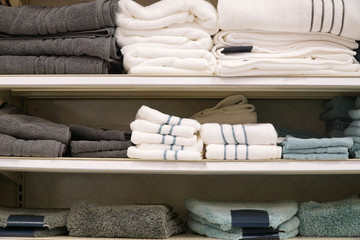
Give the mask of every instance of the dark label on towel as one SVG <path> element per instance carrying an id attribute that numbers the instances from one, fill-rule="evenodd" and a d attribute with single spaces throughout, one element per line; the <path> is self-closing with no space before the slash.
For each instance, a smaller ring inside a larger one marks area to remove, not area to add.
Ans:
<path id="1" fill-rule="evenodd" d="M 264 210 L 231 210 L 232 226 L 233 227 L 260 227 L 267 228 L 270 226 L 268 213 Z"/>
<path id="2" fill-rule="evenodd" d="M 7 226 L 10 227 L 43 227 L 44 223 L 44 216 L 26 215 L 10 215 L 7 220 Z"/>
<path id="3" fill-rule="evenodd" d="M 237 53 L 246 52 L 251 52 L 253 48 L 253 46 L 234 46 L 230 47 L 224 47 L 224 49 L 222 51 L 223 54 Z"/>
<path id="4" fill-rule="evenodd" d="M 243 229 L 243 239 L 251 240 L 266 239 L 279 239 L 279 234 L 277 230 L 274 231 L 276 232 L 272 232 L 271 230 L 268 232 L 264 231 L 264 232 L 259 231 L 258 233 L 256 230 L 256 228 L 254 228 L 254 230 L 249 231 L 244 228 Z"/>
<path id="5" fill-rule="evenodd" d="M 34 237 L 34 229 L 32 228 L 0 228 L 0 237 Z"/>

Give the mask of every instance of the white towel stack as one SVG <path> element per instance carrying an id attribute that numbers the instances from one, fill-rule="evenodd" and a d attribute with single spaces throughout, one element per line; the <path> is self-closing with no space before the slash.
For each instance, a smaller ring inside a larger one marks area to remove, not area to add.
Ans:
<path id="1" fill-rule="evenodd" d="M 360 25 L 360 18 L 358 12 L 353 9 L 360 9 L 360 0 L 336 0 L 332 1 L 316 0 L 311 1 L 295 0 L 275 0 L 271 1 L 265 0 L 218 0 L 219 26 L 221 31 L 214 36 L 214 46 L 212 51 L 218 60 L 218 75 L 223 76 L 279 75 L 345 75 L 356 76 L 360 75 L 360 66 L 355 58 L 354 49 L 359 48 L 354 39 L 360 39 L 360 30 L 353 27 Z"/>
<path id="2" fill-rule="evenodd" d="M 137 74 L 189 74 L 193 75 L 206 74 L 214 74 L 216 71 L 216 59 L 210 51 L 213 45 L 211 36 L 218 32 L 218 17 L 217 12 L 214 6 L 204 0 L 162 0 L 145 7 L 131 0 L 120 0 L 116 19 L 117 29 L 115 35 L 117 43 L 122 49 L 124 68 L 128 73 Z"/>
<path id="3" fill-rule="evenodd" d="M 181 118 L 163 113 L 147 106 L 142 106 L 138 111 L 135 120 L 130 125 L 132 132 L 131 140 L 136 146 L 129 147 L 127 153 L 130 158 L 162 160 L 202 160 L 203 142 L 197 135 L 198 131 L 200 130 L 201 124 L 195 120 L 186 118 Z"/>
<path id="4" fill-rule="evenodd" d="M 228 160 L 245 160 L 268 159 L 274 159 L 281 158 L 281 154 L 282 150 L 280 146 L 277 146 L 277 133 L 273 125 L 268 123 L 258 124 L 239 124 L 235 125 L 212 123 L 206 123 L 201 126 L 200 135 L 206 147 L 205 155 L 207 159 Z"/>

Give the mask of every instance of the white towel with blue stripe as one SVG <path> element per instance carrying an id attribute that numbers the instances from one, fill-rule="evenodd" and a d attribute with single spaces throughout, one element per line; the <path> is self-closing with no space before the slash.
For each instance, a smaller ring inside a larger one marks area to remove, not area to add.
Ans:
<path id="1" fill-rule="evenodd" d="M 186 145 L 188 146 L 182 145 L 178 145 L 160 144 L 155 144 L 141 143 L 136 145 L 137 148 L 141 150 L 147 150 L 145 151 L 157 149 L 162 150 L 174 150 L 172 151 L 187 150 L 194 151 L 203 152 L 203 143 L 202 139 L 198 138 L 196 144 L 194 145 Z"/>
<path id="2" fill-rule="evenodd" d="M 162 160 L 201 160 L 202 158 L 202 153 L 198 152 L 199 151 L 185 150 L 178 150 L 180 151 L 174 150 L 163 150 L 159 149 L 151 150 L 143 150 L 139 149 L 135 146 L 133 146 L 128 148 L 127 153 L 128 157 L 131 158 L 141 159 Z"/>
<path id="3" fill-rule="evenodd" d="M 214 144 L 231 144 L 254 145 L 276 145 L 278 137 L 275 129 L 273 125 L 269 123 L 249 124 L 239 124 L 235 125 L 212 123 L 207 123 L 202 125 L 200 131 L 200 135 L 205 145 Z"/>
<path id="4" fill-rule="evenodd" d="M 227 160 L 248 160 L 271 159 L 281 159 L 282 149 L 280 146 L 272 145 L 236 145 L 232 144 L 228 145 L 215 144 L 211 144 L 206 146 L 206 151 L 205 155 L 206 159 Z"/>
<path id="5" fill-rule="evenodd" d="M 191 145 L 195 145 L 197 141 L 197 135 L 193 135 L 193 136 L 189 138 L 173 136 L 173 135 L 158 134 L 154 133 L 148 133 L 137 131 L 132 131 L 131 140 L 131 142 L 135 144 L 148 143 L 160 144 L 179 145 L 184 145 L 188 146 Z"/>

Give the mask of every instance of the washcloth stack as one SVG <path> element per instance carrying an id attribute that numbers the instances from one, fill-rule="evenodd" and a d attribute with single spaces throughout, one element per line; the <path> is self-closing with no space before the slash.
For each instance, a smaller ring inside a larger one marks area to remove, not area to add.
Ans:
<path id="1" fill-rule="evenodd" d="M 273 125 L 269 123 L 249 124 L 236 124 L 236 125 L 212 123 L 206 123 L 201 126 L 200 134 L 201 138 L 206 146 L 206 150 L 205 155 L 207 159 L 230 160 L 245 160 L 268 159 L 281 159 L 281 147 L 276 145 L 278 140 L 277 133 Z"/>
<path id="2" fill-rule="evenodd" d="M 338 96 L 330 100 L 323 102 L 322 107 L 325 110 L 319 115 L 320 120 L 325 121 L 326 127 L 327 137 L 345 137 L 344 130 L 349 127 L 349 125 L 352 121 L 348 113 L 351 110 L 355 108 L 355 99 L 350 97 Z"/>
<path id="3" fill-rule="evenodd" d="M 0 106 L 0 156 L 31 157 L 62 157 L 66 152 L 66 147 L 70 140 L 70 130 L 68 126 L 56 123 L 37 117 L 28 115 L 28 114 L 16 107 L 6 103 L 5 101 Z"/>
<path id="4" fill-rule="evenodd" d="M 349 150 L 353 145 L 353 139 L 349 137 L 335 138 L 311 138 L 303 139 L 290 136 L 286 136 L 286 138 L 281 144 L 283 147 L 283 158 L 286 159 L 309 160 L 343 160 L 349 158 Z"/>
<path id="5" fill-rule="evenodd" d="M 299 223 L 299 219 L 295 216 L 298 210 L 298 204 L 294 201 L 262 202 L 232 202 L 208 201 L 190 198 L 185 201 L 189 217 L 187 221 L 188 226 L 193 232 L 210 237 L 214 238 L 234 240 L 241 239 L 286 239 L 295 237 L 298 233 Z"/>
<path id="6" fill-rule="evenodd" d="M 136 146 L 128 147 L 128 157 L 142 159 L 171 160 L 202 160 L 203 142 L 197 135 L 198 131 L 200 130 L 201 124 L 194 119 L 182 118 L 176 116 L 168 115 L 144 105 L 137 111 L 136 118 L 130 125 L 132 131 L 131 140 Z"/>
<path id="7" fill-rule="evenodd" d="M 349 127 L 345 129 L 344 133 L 346 137 L 350 137 L 354 140 L 354 144 L 350 150 L 350 157 L 353 158 L 360 158 L 360 97 L 355 98 L 355 105 L 354 109 L 351 109 L 348 113 L 352 121 L 349 125 Z"/>
<path id="8" fill-rule="evenodd" d="M 354 49 L 359 47 L 355 40 L 360 40 L 360 30 L 353 27 L 360 25 L 360 17 L 356 9 L 360 9 L 360 2 L 356 0 L 340 1 L 326 1 L 316 0 L 312 1 L 294 0 L 290 2 L 286 0 L 277 0 L 273 1 L 263 0 L 250 1 L 244 0 L 219 0 L 217 6 L 219 17 L 220 32 L 214 36 L 214 46 L 212 51 L 218 60 L 218 75 L 223 76 L 279 75 L 334 75 L 339 74 L 360 76 L 360 65 L 354 57 L 355 53 Z"/>
<path id="9" fill-rule="evenodd" d="M 96 237 L 119 238 L 125 238 L 160 239 L 169 238 L 170 236 L 179 234 L 185 232 L 185 223 L 179 218 L 170 205 L 161 204 L 131 205 L 113 205 L 103 206 L 86 202 L 79 202 L 71 207 L 68 219 L 66 225 L 69 231 L 69 236 L 80 237 Z"/>
<path id="10" fill-rule="evenodd" d="M 214 74 L 216 70 L 216 60 L 210 51 L 213 45 L 211 35 L 215 34 L 218 30 L 218 18 L 216 8 L 205 0 L 162 0 L 145 7 L 132 0 L 120 0 L 119 6 L 116 16 L 116 23 L 117 27 L 115 35 L 117 43 L 122 49 L 124 68 L 127 73 L 136 74 L 178 74 L 205 75 Z"/>
<path id="11" fill-rule="evenodd" d="M 66 221 L 69 213 L 69 209 L 56 209 L 22 208 L 12 208 L 0 207 L 0 237 L 18 237 L 22 238 L 31 237 L 47 237 L 67 234 Z"/>
<path id="12" fill-rule="evenodd" d="M 101 158 L 127 158 L 127 151 L 128 147 L 132 146 L 130 139 L 130 134 L 120 130 L 107 129 L 103 129 L 93 128 L 80 125 L 72 124 L 69 125 L 71 133 L 71 139 L 70 143 L 71 151 L 71 156 L 76 157 Z"/>
<path id="13" fill-rule="evenodd" d="M 122 67 L 121 56 L 120 52 L 115 42 L 115 14 L 117 7 L 117 0 L 96 0 L 96 2 L 82 3 L 60 7 L 44 7 L 28 6 L 14 7 L 0 6 L 0 73 L 5 74 L 97 74 L 115 72 L 121 72 Z"/>

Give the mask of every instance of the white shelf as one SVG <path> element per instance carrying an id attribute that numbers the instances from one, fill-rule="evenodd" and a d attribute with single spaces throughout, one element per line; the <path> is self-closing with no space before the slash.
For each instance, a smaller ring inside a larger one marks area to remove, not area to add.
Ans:
<path id="1" fill-rule="evenodd" d="M 286 160 L 280 159 L 276 160 L 238 161 L 218 161 L 212 160 L 190 161 L 145 160 L 123 159 L 97 159 L 75 158 L 8 158 L 2 157 L 0 160 L 0 171 L 33 172 L 60 172 L 83 173 L 130 173 L 135 174 L 139 173 L 156 174 L 203 175 L 234 175 L 257 174 L 279 175 L 284 174 L 360 174 L 360 159 L 336 161 L 332 160 L 326 161 L 304 161 Z"/>

